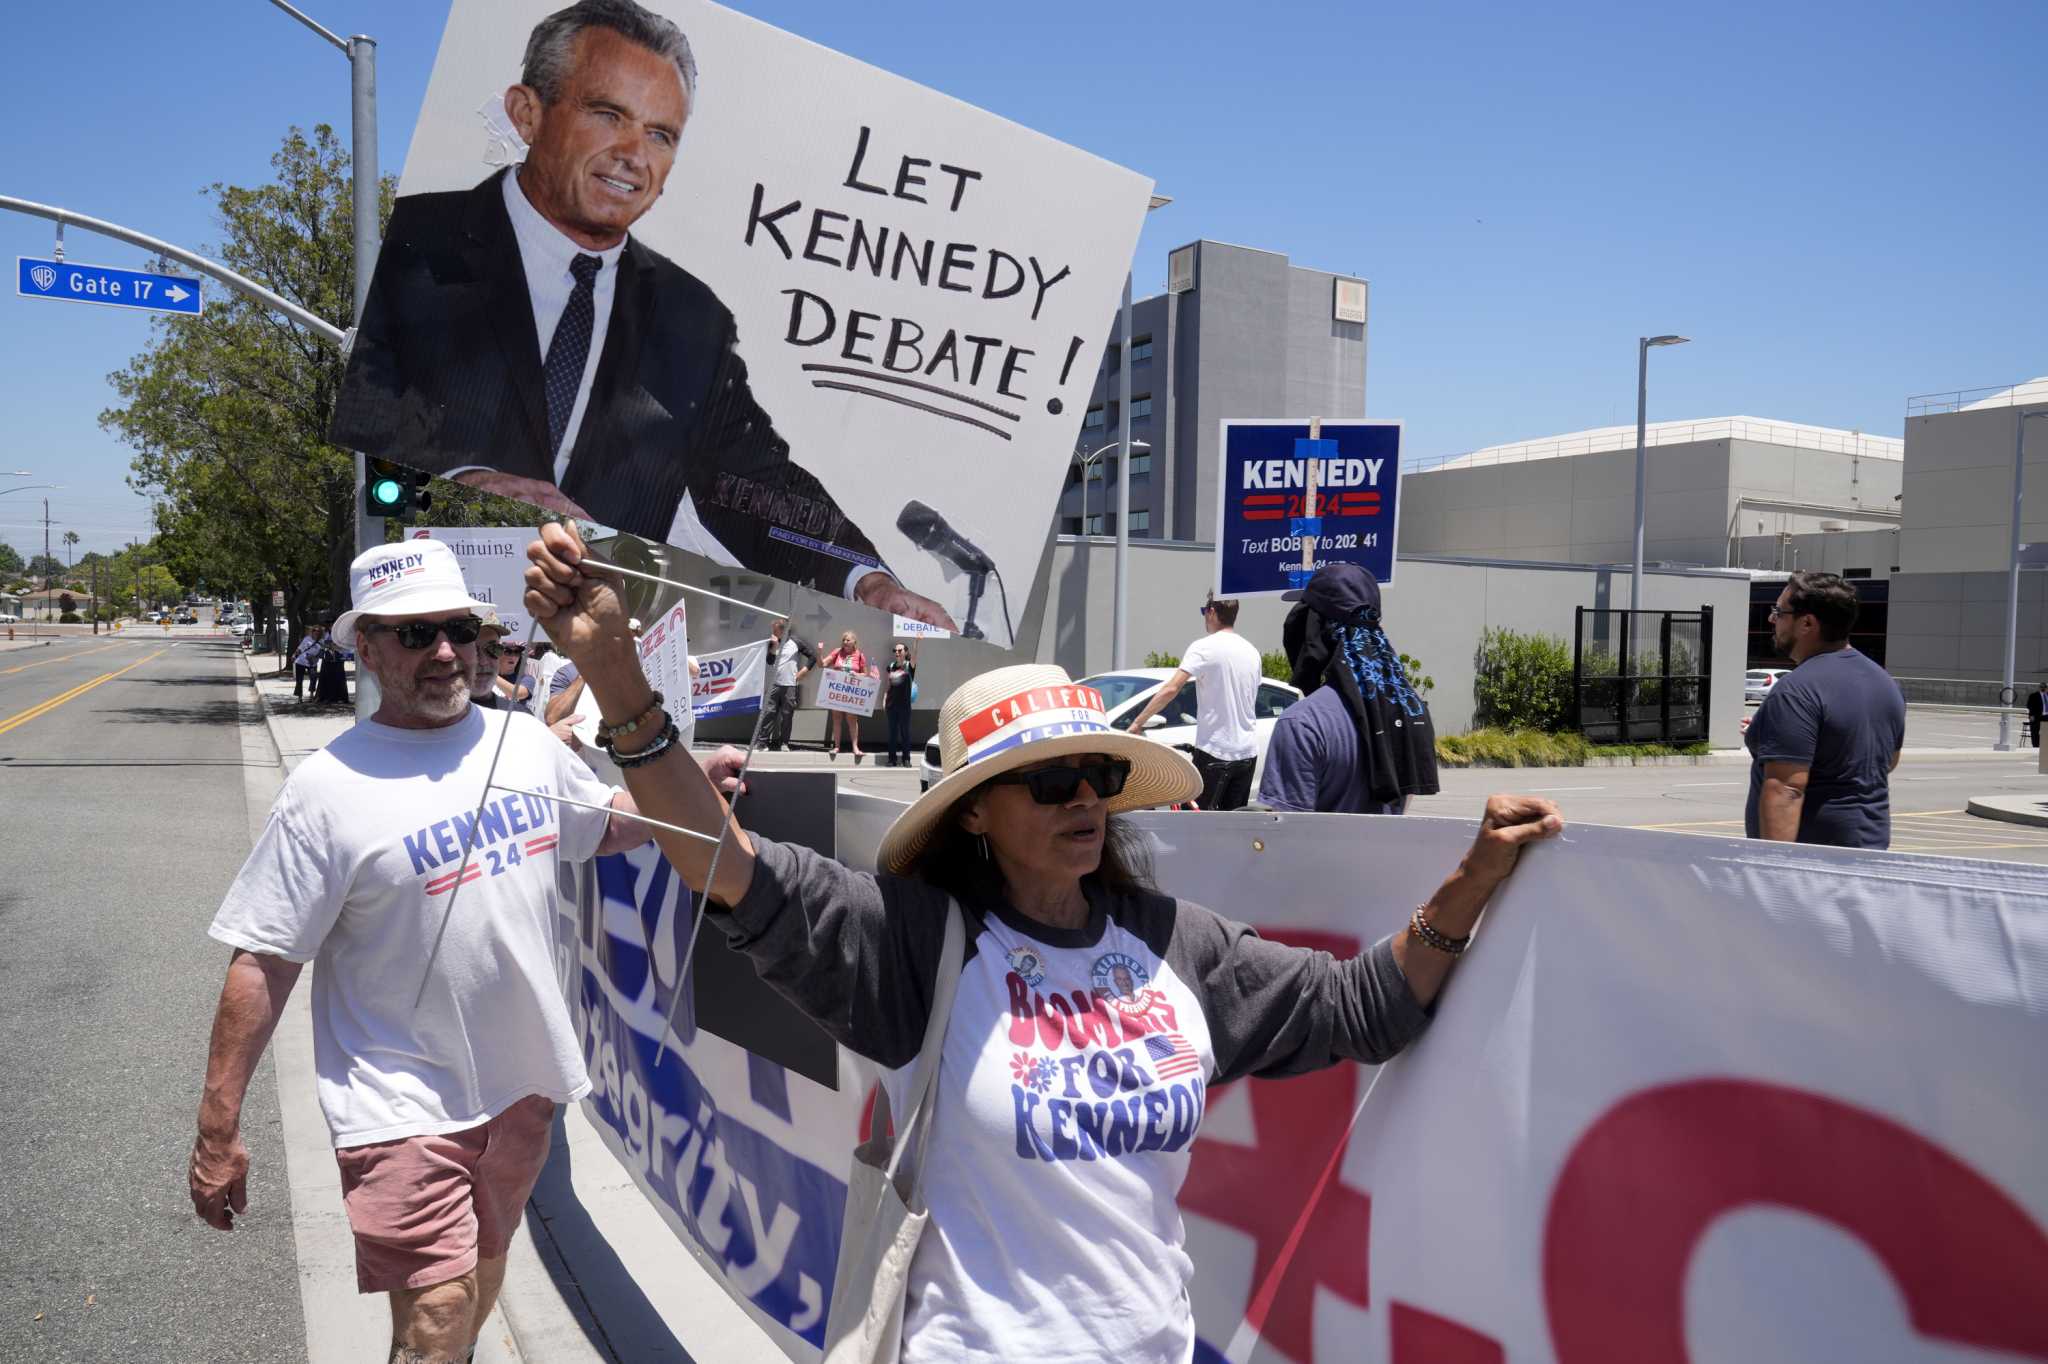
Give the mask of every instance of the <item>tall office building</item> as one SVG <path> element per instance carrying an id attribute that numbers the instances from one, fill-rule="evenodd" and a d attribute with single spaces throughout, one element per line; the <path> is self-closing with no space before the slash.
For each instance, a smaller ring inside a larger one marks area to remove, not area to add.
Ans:
<path id="1" fill-rule="evenodd" d="M 1356 418 L 1365 416 L 1368 284 L 1362 279 L 1294 266 L 1280 253 L 1202 240 L 1169 252 L 1167 291 L 1134 302 L 1131 350 L 1131 537 L 1207 541 L 1216 535 L 1219 422 L 1227 418 Z M 1062 534 L 1115 534 L 1117 502 L 1120 340 L 1116 324 L 1095 383 L 1058 515 Z"/>

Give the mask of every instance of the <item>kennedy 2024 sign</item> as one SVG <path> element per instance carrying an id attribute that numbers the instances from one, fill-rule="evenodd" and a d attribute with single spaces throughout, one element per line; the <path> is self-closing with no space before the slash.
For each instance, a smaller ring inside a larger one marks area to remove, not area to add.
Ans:
<path id="1" fill-rule="evenodd" d="M 1393 582 L 1400 473 L 1400 423 L 1392 421 L 1323 421 L 1314 442 L 1306 419 L 1225 420 L 1221 423 L 1216 592 L 1223 597 L 1266 595 L 1289 590 L 1303 565 L 1302 536 L 1314 536 L 1312 567 L 1351 561 L 1370 570 L 1383 585 Z M 1308 487 L 1312 468 L 1316 485 L 1315 517 L 1308 517 Z"/>

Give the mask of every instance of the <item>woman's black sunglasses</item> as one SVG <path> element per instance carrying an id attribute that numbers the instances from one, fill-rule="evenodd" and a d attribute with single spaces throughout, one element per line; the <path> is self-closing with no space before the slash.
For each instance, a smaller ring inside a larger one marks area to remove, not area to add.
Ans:
<path id="1" fill-rule="evenodd" d="M 418 650 L 431 646 L 440 634 L 445 633 L 450 643 L 459 646 L 471 644 L 477 640 L 483 627 L 483 621 L 474 615 L 443 621 L 412 620 L 396 624 L 379 623 L 362 626 L 363 630 L 370 633 L 391 633 L 401 646 L 409 650 Z"/>
<path id="2" fill-rule="evenodd" d="M 1024 785 L 1036 803 L 1047 805 L 1063 804 L 1073 799 L 1084 778 L 1099 798 L 1107 799 L 1119 795 L 1125 787 L 1131 768 L 1129 760 L 1111 759 L 1079 766 L 1056 766 L 1004 773 L 989 779 L 989 784 Z"/>

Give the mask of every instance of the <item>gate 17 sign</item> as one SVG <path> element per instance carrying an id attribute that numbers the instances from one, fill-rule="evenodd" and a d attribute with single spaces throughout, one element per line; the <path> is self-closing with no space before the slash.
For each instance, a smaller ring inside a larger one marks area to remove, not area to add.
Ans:
<path id="1" fill-rule="evenodd" d="M 1295 585 L 1292 575 L 1303 566 L 1302 535 L 1314 536 L 1312 568 L 1339 561 L 1360 564 L 1386 585 L 1394 576 L 1400 470 L 1400 423 L 1391 421 L 1322 421 L 1318 439 L 1312 442 L 1307 419 L 1229 420 L 1221 422 L 1216 593 L 1231 598 L 1284 592 Z M 1315 516 L 1309 517 L 1308 494 L 1312 467 L 1316 489 Z"/>

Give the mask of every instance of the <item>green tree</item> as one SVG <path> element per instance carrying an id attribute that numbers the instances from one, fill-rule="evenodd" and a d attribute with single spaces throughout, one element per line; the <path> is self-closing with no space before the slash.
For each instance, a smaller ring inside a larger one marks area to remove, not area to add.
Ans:
<path id="1" fill-rule="evenodd" d="M 24 573 L 27 566 L 21 555 L 10 545 L 0 542 L 0 579 L 10 580 Z"/>
<path id="2" fill-rule="evenodd" d="M 204 581 L 223 591 L 246 596 L 267 615 L 270 589 L 283 589 L 291 622 L 345 601 L 345 573 L 354 548 L 355 485 L 352 457 L 325 440 L 344 367 L 336 347 L 241 295 L 219 291 L 201 316 L 159 318 L 149 346 L 109 380 L 122 402 L 101 414 L 102 425 L 135 448 L 130 485 L 158 497 L 154 557 L 169 580 Z M 206 191 L 217 208 L 223 238 L 206 253 L 341 328 L 350 324 L 353 294 L 352 192 L 347 151 L 324 124 L 307 135 L 295 127 L 272 158 L 273 180 L 253 188 L 215 184 Z M 388 216 L 394 182 L 382 185 L 382 213 Z"/>
<path id="3" fill-rule="evenodd" d="M 63 563 L 54 556 L 46 554 L 37 554 L 29 562 L 28 571 L 31 576 L 48 579 L 55 579 L 61 577 L 65 571 Z"/>
<path id="4" fill-rule="evenodd" d="M 62 538 L 67 550 L 67 559 L 73 559 L 75 547 L 80 542 L 80 536 L 74 531 L 67 530 Z M 71 569 L 71 565 L 67 565 L 67 574 Z"/>

